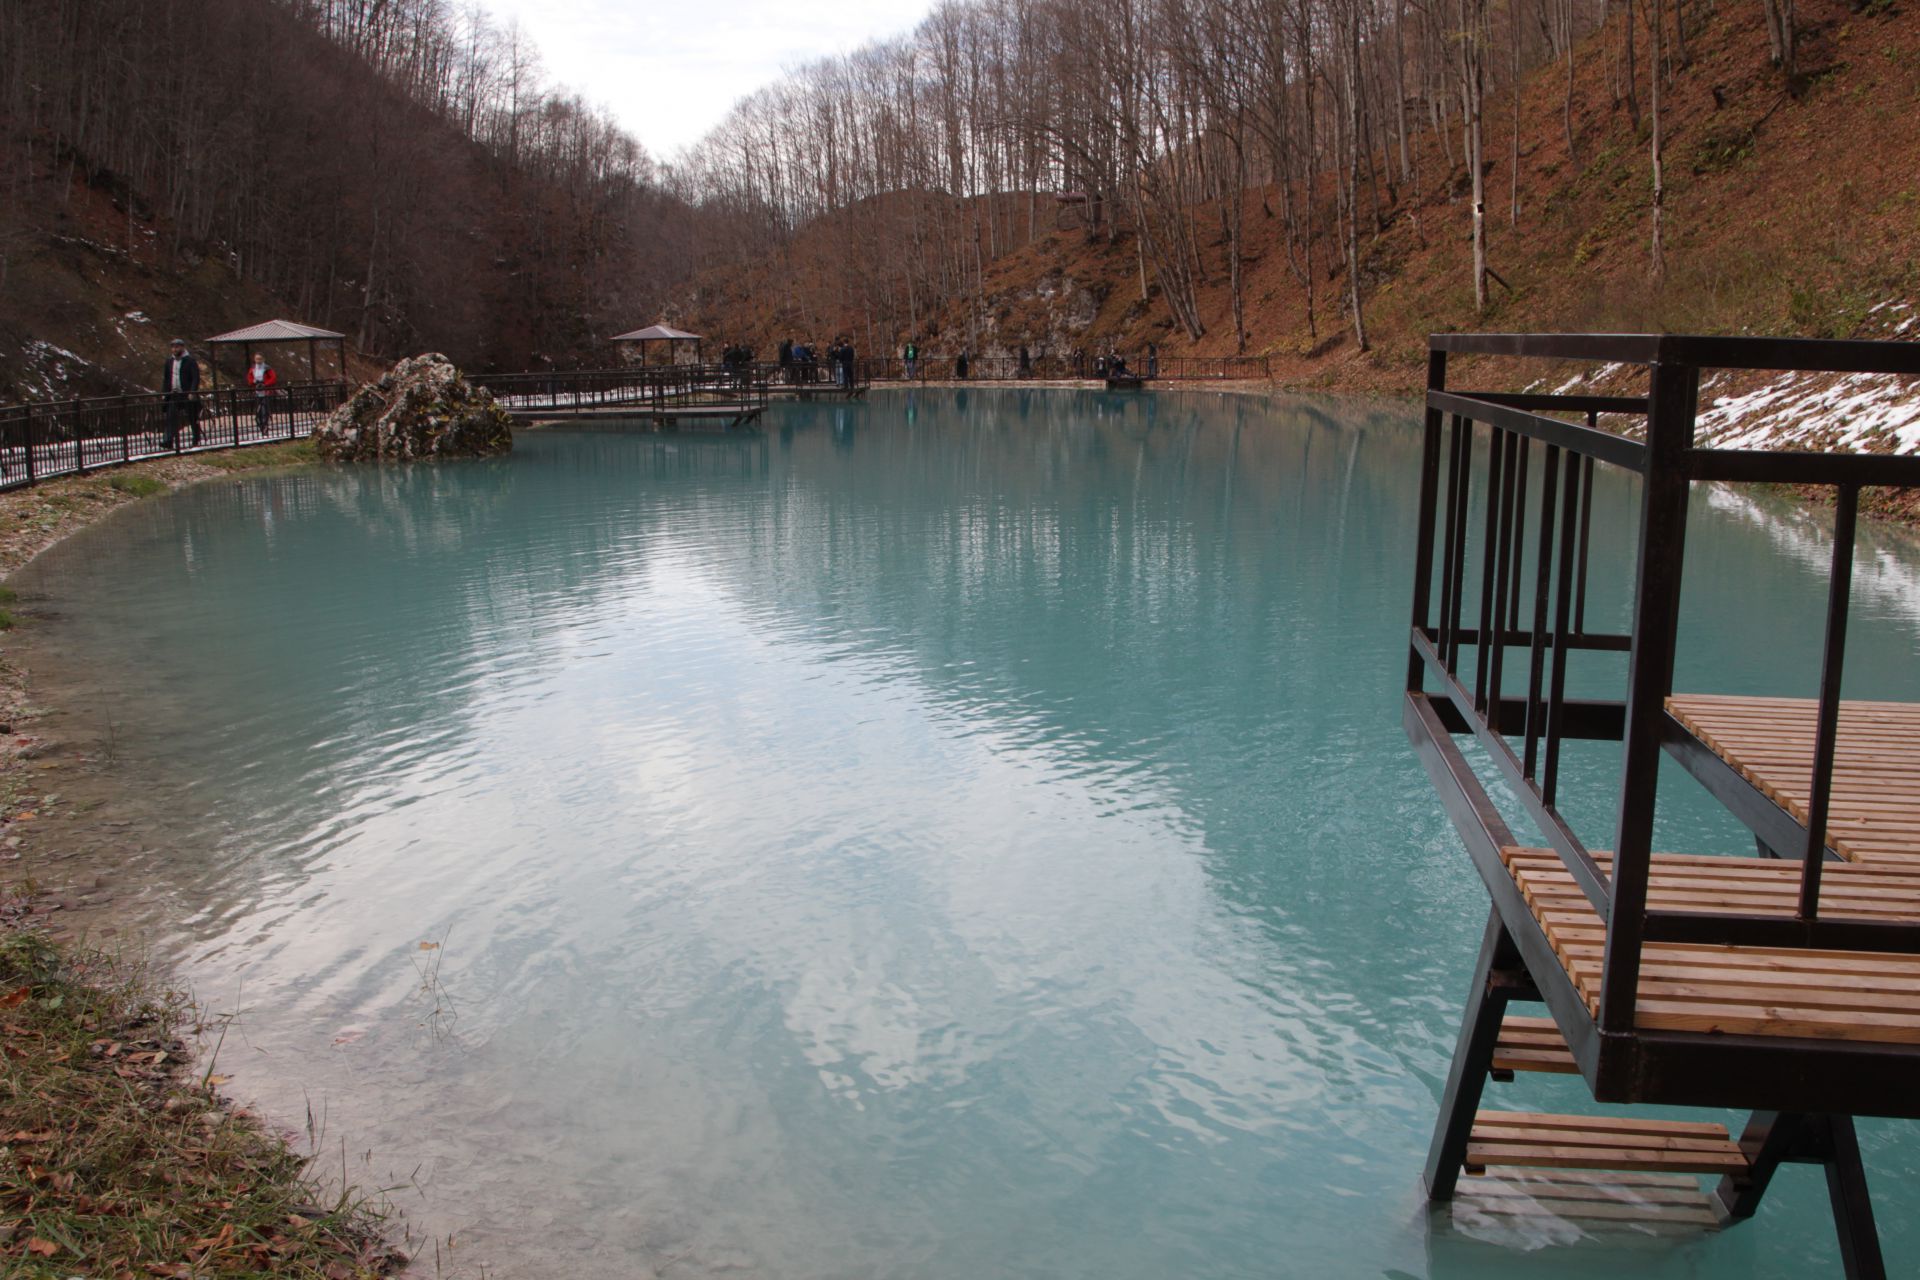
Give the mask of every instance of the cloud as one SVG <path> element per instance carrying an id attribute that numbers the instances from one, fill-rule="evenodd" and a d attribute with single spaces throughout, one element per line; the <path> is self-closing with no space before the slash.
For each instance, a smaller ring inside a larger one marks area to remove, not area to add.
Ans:
<path id="1" fill-rule="evenodd" d="M 718 4 L 668 6 L 649 0 L 637 6 L 605 0 L 493 0 L 489 7 L 501 24 L 515 18 L 539 48 L 550 80 L 607 109 L 658 158 L 693 144 L 719 123 L 734 102 L 778 77 L 785 68 L 909 31 L 928 11 L 926 0 L 840 0 L 825 10 L 770 0 L 719 0 Z"/>

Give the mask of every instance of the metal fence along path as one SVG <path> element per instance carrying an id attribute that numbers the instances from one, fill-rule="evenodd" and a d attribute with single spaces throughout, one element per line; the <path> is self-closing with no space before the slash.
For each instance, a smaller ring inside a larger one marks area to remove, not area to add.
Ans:
<path id="1" fill-rule="evenodd" d="M 287 384 L 262 393 L 241 386 L 177 395 L 154 393 L 0 406 L 0 491 L 26 486 L 41 480 L 140 460 L 204 450 L 287 441 L 305 436 L 347 397 L 344 381 Z"/>

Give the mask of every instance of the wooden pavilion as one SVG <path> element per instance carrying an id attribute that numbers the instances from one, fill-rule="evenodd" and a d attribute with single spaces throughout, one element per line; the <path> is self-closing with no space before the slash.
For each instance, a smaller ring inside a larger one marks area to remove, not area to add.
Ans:
<path id="1" fill-rule="evenodd" d="M 669 354 L 668 363 L 685 363 L 675 357 L 676 350 L 692 343 L 694 354 L 693 363 L 700 363 L 702 336 L 661 323 L 616 336 L 611 340 L 616 344 L 637 344 L 638 358 L 625 362 L 646 365 L 648 346 L 656 342 L 666 343 Z"/>
<path id="2" fill-rule="evenodd" d="M 336 353 L 338 374 L 341 381 L 348 381 L 344 334 L 280 319 L 279 318 L 205 339 L 209 347 L 241 347 L 243 368 L 251 364 L 255 347 L 304 344 L 307 351 L 310 381 L 319 382 L 317 350 L 321 344 L 331 345 Z M 218 360 L 210 361 L 214 386 L 218 386 Z"/>

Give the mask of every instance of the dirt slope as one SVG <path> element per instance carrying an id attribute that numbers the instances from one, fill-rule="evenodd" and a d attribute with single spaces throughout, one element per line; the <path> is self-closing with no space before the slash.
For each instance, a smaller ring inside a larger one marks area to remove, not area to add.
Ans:
<path id="1" fill-rule="evenodd" d="M 1501 278 L 1485 314 L 1474 314 L 1463 169 L 1447 167 L 1438 138 L 1421 138 L 1418 181 L 1382 212 L 1383 227 L 1362 252 L 1370 351 L 1358 351 L 1340 303 L 1346 286 L 1338 268 L 1321 281 L 1311 322 L 1304 288 L 1287 263 L 1275 196 L 1247 191 L 1247 226 L 1261 228 L 1247 264 L 1248 353 L 1272 355 L 1276 376 L 1295 385 L 1403 391 L 1417 385 L 1425 333 L 1442 329 L 1645 330 L 1863 335 L 1892 333 L 1920 292 L 1920 13 L 1909 0 L 1853 13 L 1844 0 L 1802 0 L 1804 77 L 1791 88 L 1769 62 L 1758 4 L 1690 10 L 1688 66 L 1678 72 L 1666 105 L 1667 269 L 1663 284 L 1649 280 L 1650 182 L 1644 83 L 1639 127 L 1607 89 L 1608 49 L 1619 40 L 1618 24 L 1579 50 L 1575 88 L 1576 144 L 1570 157 L 1562 123 L 1565 66 L 1542 68 L 1522 92 L 1517 216 L 1509 225 L 1511 100 L 1488 104 L 1490 263 Z M 931 351 L 966 344 L 977 354 L 1001 354 L 1017 344 L 1136 348 L 1153 339 L 1167 355 L 1235 352 L 1223 239 L 1210 243 L 1200 310 L 1208 333 L 1188 343 L 1154 290 L 1140 298 L 1134 244 L 1057 230 L 990 263 L 980 307 L 955 299 L 922 328 Z M 764 349 L 788 331 L 819 338 L 864 329 L 857 291 L 846 288 L 845 228 L 828 224 L 803 232 L 784 260 L 709 274 L 684 310 L 686 320 L 714 335 L 749 335 Z M 879 334 L 867 346 L 891 346 L 902 334 Z M 1318 251 L 1322 263 L 1338 257 L 1331 238 Z M 1201 226 L 1218 226 L 1213 211 L 1201 211 Z"/>

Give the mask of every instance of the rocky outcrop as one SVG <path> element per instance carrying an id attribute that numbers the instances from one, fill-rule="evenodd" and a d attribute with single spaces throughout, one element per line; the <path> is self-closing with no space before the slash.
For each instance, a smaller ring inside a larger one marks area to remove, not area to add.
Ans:
<path id="1" fill-rule="evenodd" d="M 511 420 L 486 389 L 471 386 L 444 354 L 428 353 L 400 361 L 376 382 L 365 384 L 315 429 L 315 441 L 322 458 L 347 461 L 400 460 L 493 456 L 512 449 Z"/>

